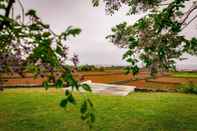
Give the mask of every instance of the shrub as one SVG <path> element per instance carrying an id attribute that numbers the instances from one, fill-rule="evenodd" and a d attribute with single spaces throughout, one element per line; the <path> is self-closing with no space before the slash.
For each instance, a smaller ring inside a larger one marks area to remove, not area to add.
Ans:
<path id="1" fill-rule="evenodd" d="M 181 85 L 182 86 L 177 87 L 177 91 L 179 92 L 188 93 L 197 94 L 197 84 L 192 83 L 194 82 L 189 82 L 189 83 Z"/>
<path id="2" fill-rule="evenodd" d="M 104 67 L 100 67 L 99 66 L 98 71 L 105 71 L 105 68 Z"/>
<path id="3" fill-rule="evenodd" d="M 94 66 L 88 65 L 83 65 L 79 67 L 78 70 L 79 71 L 92 71 L 96 68 Z"/>
<path id="4" fill-rule="evenodd" d="M 78 71 L 103 71 L 106 69 L 103 67 L 99 67 L 92 65 L 82 65 L 78 67 Z"/>

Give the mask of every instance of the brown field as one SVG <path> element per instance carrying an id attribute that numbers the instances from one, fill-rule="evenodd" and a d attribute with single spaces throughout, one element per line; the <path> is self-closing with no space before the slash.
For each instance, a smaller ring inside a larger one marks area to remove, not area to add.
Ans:
<path id="1" fill-rule="evenodd" d="M 147 72 L 141 72 L 137 75 L 136 80 L 133 80 L 133 76 L 131 74 L 125 75 L 122 70 L 107 70 L 109 71 L 97 72 L 83 72 L 75 73 L 74 76 L 76 79 L 80 79 L 83 78 L 83 81 L 90 80 L 93 82 L 98 83 L 105 83 L 118 84 L 135 86 L 140 89 L 162 90 L 166 91 L 167 90 L 175 90 L 178 85 L 187 83 L 192 81 L 193 83 L 197 83 L 197 78 L 181 78 L 173 77 L 169 75 L 162 76 L 160 75 L 155 79 L 147 79 L 148 75 L 149 76 Z M 3 74 L 4 81 L 4 85 L 9 86 L 19 86 L 23 85 L 38 86 L 42 86 L 42 82 L 47 79 L 45 78 L 40 77 L 38 78 L 33 78 L 33 75 L 29 73 L 27 73 L 24 78 L 18 75 L 14 74 L 9 75 Z"/>
<path id="2" fill-rule="evenodd" d="M 122 81 L 130 80 L 132 77 L 133 76 L 129 74 L 127 75 L 123 73 L 110 73 L 106 74 L 107 73 L 103 74 L 85 74 L 81 75 L 81 73 L 79 76 L 84 78 L 84 81 L 89 80 L 93 81 L 91 82 L 100 83 L 111 83 L 115 82 Z"/>

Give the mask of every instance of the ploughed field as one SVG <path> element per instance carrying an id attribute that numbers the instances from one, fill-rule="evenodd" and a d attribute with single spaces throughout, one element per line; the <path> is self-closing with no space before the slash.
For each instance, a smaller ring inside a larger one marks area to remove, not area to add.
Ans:
<path id="1" fill-rule="evenodd" d="M 130 95 L 122 97 L 123 96 L 115 96 L 92 94 L 87 94 L 94 104 L 96 117 L 96 120 L 91 131 L 129 131 L 133 130 L 138 131 L 147 130 L 156 131 L 160 130 L 165 131 L 197 131 L 197 95 L 174 93 L 131 93 Z M 53 130 L 62 131 L 89 131 L 88 126 L 80 118 L 79 108 L 82 99 L 77 92 L 74 95 L 77 100 L 77 106 L 70 105 L 65 109 L 59 106 L 60 101 L 65 97 L 63 89 L 56 89 L 52 88 L 47 91 L 42 88 L 19 88 L 17 89 L 6 89 L 2 92 L 0 92 L 0 131 L 55 131 Z"/>
<path id="2" fill-rule="evenodd" d="M 118 84 L 135 86 L 139 89 L 163 90 L 166 91 L 174 91 L 177 87 L 178 86 L 182 84 L 186 84 L 190 82 L 192 82 L 197 85 L 197 73 L 195 72 L 177 72 L 169 73 L 166 75 L 159 75 L 154 79 L 146 79 L 150 76 L 149 75 L 146 71 L 141 72 L 137 75 L 135 80 L 133 80 L 133 76 L 130 74 L 126 75 L 123 70 L 105 70 L 107 71 L 98 72 L 98 71 L 92 72 L 94 71 L 88 72 L 79 72 L 74 74 L 75 78 L 77 79 L 81 79 L 82 81 L 91 80 L 92 82 L 99 83 Z M 30 73 L 24 75 L 26 76 L 23 78 L 18 75 L 10 75 L 4 74 L 5 84 L 7 87 L 12 86 L 23 85 L 25 88 L 27 85 L 32 86 L 42 86 L 42 82 L 47 79 L 44 77 L 33 78 L 33 77 Z"/>

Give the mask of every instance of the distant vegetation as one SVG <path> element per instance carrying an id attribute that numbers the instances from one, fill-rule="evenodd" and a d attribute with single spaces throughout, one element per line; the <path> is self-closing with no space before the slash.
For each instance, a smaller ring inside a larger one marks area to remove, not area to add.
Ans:
<path id="1" fill-rule="evenodd" d="M 82 65 L 78 67 L 78 71 L 104 71 L 105 70 L 104 67 L 98 67 L 94 65 Z"/>
<path id="2" fill-rule="evenodd" d="M 101 66 L 91 65 L 85 64 L 87 65 L 82 65 L 78 66 L 78 71 L 99 71 L 114 70 L 121 70 L 125 68 L 124 66 L 109 66 L 111 67 Z"/>
<path id="3" fill-rule="evenodd" d="M 180 92 L 186 93 L 197 94 L 197 84 L 193 83 L 194 82 L 190 82 L 186 84 L 184 84 L 182 85 L 177 88 L 177 91 Z"/>
<path id="4" fill-rule="evenodd" d="M 197 72 L 191 72 L 187 71 L 189 72 L 174 72 L 172 75 L 172 76 L 177 77 L 181 77 L 190 78 L 188 77 L 193 78 L 197 78 Z"/>

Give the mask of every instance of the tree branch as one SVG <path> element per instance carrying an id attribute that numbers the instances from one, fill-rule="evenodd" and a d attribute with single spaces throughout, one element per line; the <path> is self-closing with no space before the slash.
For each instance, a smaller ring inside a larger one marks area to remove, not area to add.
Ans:
<path id="1" fill-rule="evenodd" d="M 12 7 L 15 2 L 15 0 L 9 0 L 8 3 L 7 7 L 5 9 L 5 15 L 3 16 L 8 17 L 9 17 L 10 12 Z M 2 30 L 4 25 L 8 25 L 9 23 L 8 22 L 4 20 L 4 22 L 3 20 L 0 24 L 0 32 Z"/>
<path id="2" fill-rule="evenodd" d="M 183 30 L 191 23 L 197 18 L 197 15 L 195 15 L 183 28 L 180 30 Z"/>
<path id="3" fill-rule="evenodd" d="M 21 1 L 22 0 L 18 0 L 18 2 L 21 8 L 22 12 L 22 22 L 24 25 L 24 20 L 25 22 L 24 18 L 25 20 L 24 16 L 25 18 L 24 7 Z"/>
<path id="4" fill-rule="evenodd" d="M 197 9 L 197 6 L 193 6 L 195 7 L 189 9 L 187 15 L 186 16 L 181 23 L 182 24 L 186 23 L 185 22 L 189 17 L 192 12 L 196 9 Z"/>
<path id="5" fill-rule="evenodd" d="M 9 0 L 7 8 L 5 10 L 5 17 L 9 17 L 10 11 L 12 6 L 15 1 L 16 0 Z"/>

